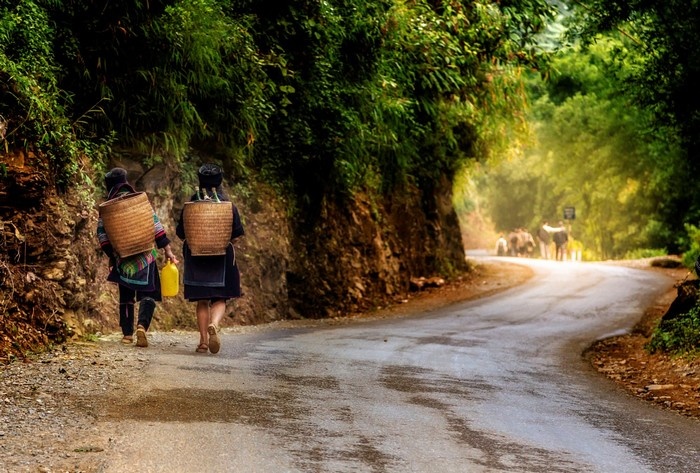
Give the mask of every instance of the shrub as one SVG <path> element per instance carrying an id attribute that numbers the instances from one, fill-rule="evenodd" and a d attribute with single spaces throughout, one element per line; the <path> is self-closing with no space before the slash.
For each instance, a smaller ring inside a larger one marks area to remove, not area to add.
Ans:
<path id="1" fill-rule="evenodd" d="M 667 254 L 665 249 L 639 248 L 640 249 L 631 250 L 626 253 L 623 259 L 643 259 L 647 258 L 656 257 L 666 256 Z"/>
<path id="2" fill-rule="evenodd" d="M 669 320 L 662 320 L 653 333 L 647 347 L 650 352 L 664 351 L 675 355 L 688 354 L 700 354 L 700 307 L 696 306 L 686 313 Z"/>
<path id="3" fill-rule="evenodd" d="M 682 259 L 683 265 L 690 269 L 694 268 L 694 264 L 700 254 L 700 228 L 690 224 L 686 224 L 685 227 L 687 234 L 687 242 L 688 250 L 683 255 Z"/>

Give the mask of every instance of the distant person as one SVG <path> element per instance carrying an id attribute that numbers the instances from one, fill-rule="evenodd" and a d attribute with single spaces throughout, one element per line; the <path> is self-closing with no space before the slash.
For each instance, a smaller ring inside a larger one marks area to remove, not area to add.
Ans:
<path id="1" fill-rule="evenodd" d="M 102 218 L 98 219 L 97 234 L 101 249 L 109 258 L 109 268 L 108 281 L 118 284 L 119 292 L 119 312 L 120 326 L 123 335 L 122 342 L 129 345 L 133 342 L 134 328 L 135 302 L 139 301 L 139 308 L 136 332 L 136 347 L 148 347 L 148 340 L 146 334 L 150 326 L 156 306 L 156 301 L 162 301 L 159 273 L 156 262 L 157 252 L 155 248 L 145 252 L 122 258 L 115 251 L 105 230 Z M 107 201 L 136 192 L 127 181 L 127 170 L 120 168 L 114 168 L 105 175 L 104 181 L 107 194 Z M 158 217 L 154 212 L 153 216 L 154 228 L 154 241 L 157 248 L 164 249 L 167 258 L 175 264 L 179 263 L 171 249 L 170 242 Z"/>
<path id="2" fill-rule="evenodd" d="M 533 237 L 531 233 L 525 229 L 523 227 L 520 231 L 521 239 L 521 246 L 519 250 L 519 255 L 526 257 L 531 257 L 534 251 L 535 246 L 535 242 Z"/>
<path id="3" fill-rule="evenodd" d="M 242 296 L 239 269 L 236 262 L 234 244 L 245 233 L 237 207 L 232 205 L 233 218 L 230 231 L 231 238 L 224 255 L 193 256 L 185 236 L 185 223 L 182 210 L 176 232 L 179 238 L 183 240 L 184 272 L 184 296 L 188 301 L 196 302 L 196 315 L 199 332 L 199 344 L 195 351 L 199 353 L 218 353 L 220 349 L 220 323 L 225 314 L 227 300 Z M 217 196 L 220 201 L 228 201 L 222 187 L 223 172 L 219 166 L 212 164 L 203 164 L 198 171 L 199 186 L 196 193 L 191 196 L 190 201 L 195 201 Z M 211 225 L 217 224 L 212 220 Z"/>
<path id="4" fill-rule="evenodd" d="M 557 261 L 564 261 L 566 258 L 567 245 L 569 237 L 567 232 L 564 226 L 563 222 L 559 221 L 559 229 L 554 233 L 553 238 L 555 244 L 556 258 Z"/>
<path id="5" fill-rule="evenodd" d="M 538 231 L 537 235 L 539 244 L 540 257 L 547 260 L 550 259 L 549 248 L 551 241 L 550 229 L 553 228 L 548 225 L 548 221 L 544 220 Z"/>
<path id="6" fill-rule="evenodd" d="M 508 243 L 503 233 L 501 233 L 497 241 L 496 246 L 496 252 L 497 256 L 506 256 L 508 252 Z"/>
<path id="7" fill-rule="evenodd" d="M 521 230 L 517 228 L 510 232 L 508 237 L 510 256 L 518 256 L 518 252 L 521 245 L 520 240 L 521 236 L 519 230 Z"/>

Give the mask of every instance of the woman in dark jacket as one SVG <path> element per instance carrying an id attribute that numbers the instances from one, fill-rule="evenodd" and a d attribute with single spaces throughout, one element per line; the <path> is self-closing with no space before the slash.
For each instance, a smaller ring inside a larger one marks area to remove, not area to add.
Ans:
<path id="1" fill-rule="evenodd" d="M 139 301 L 139 309 L 136 334 L 136 347 L 148 347 L 146 333 L 151 323 L 156 306 L 155 301 L 162 301 L 159 274 L 156 261 L 157 253 L 156 249 L 123 258 L 120 258 L 114 249 L 105 230 L 101 217 L 98 221 L 97 233 L 100 246 L 103 251 L 109 258 L 110 273 L 106 279 L 119 285 L 119 303 L 120 325 L 123 335 L 122 342 L 126 344 L 132 343 L 134 331 L 134 309 L 135 301 Z M 127 181 L 127 171 L 121 168 L 114 168 L 105 175 L 105 185 L 107 192 L 107 200 L 112 200 L 127 194 L 136 193 L 134 189 Z M 164 249 L 166 255 L 175 265 L 179 262 L 171 250 L 170 241 L 157 215 L 154 212 L 154 239 L 157 248 Z"/>
<path id="2" fill-rule="evenodd" d="M 227 300 L 241 296 L 240 274 L 236 261 L 233 243 L 245 234 L 238 209 L 232 204 L 233 219 L 230 242 L 226 249 L 226 255 L 193 256 L 185 237 L 184 209 L 181 213 L 176 232 L 178 237 L 183 240 L 184 272 L 184 296 L 188 301 L 197 302 L 196 314 L 200 338 L 196 353 L 217 353 L 220 348 L 219 325 L 225 313 Z M 223 201 L 229 201 L 222 189 L 222 172 L 220 167 L 212 164 L 205 164 L 198 169 L 199 188 L 196 193 L 190 197 L 190 202 L 216 196 Z"/>

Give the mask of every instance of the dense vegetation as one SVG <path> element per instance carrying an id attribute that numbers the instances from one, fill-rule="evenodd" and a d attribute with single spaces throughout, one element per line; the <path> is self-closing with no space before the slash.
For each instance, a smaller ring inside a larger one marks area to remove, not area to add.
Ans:
<path id="1" fill-rule="evenodd" d="M 544 0 L 476 3 L 378 0 L 370 2 L 354 0 L 280 2 L 239 0 L 100 1 L 38 0 L 2 2 L 0 29 L 0 112 L 7 121 L 6 148 L 33 147 L 49 156 L 61 183 L 74 175 L 79 154 L 86 153 L 99 165 L 107 151 L 138 150 L 146 163 L 167 161 L 176 166 L 194 153 L 214 154 L 241 178 L 251 172 L 260 173 L 297 198 L 296 202 L 310 213 L 324 195 L 340 196 L 363 187 L 384 192 L 409 181 L 428 191 L 439 176 L 451 177 L 464 161 L 486 155 L 495 113 L 515 114 L 522 104 L 517 67 L 537 61 L 532 37 L 544 27 L 553 10 Z"/>
<path id="2" fill-rule="evenodd" d="M 698 255 L 698 224 L 700 205 L 691 176 L 697 174 L 700 99 L 694 85 L 700 72 L 698 53 L 691 40 L 698 34 L 700 8 L 692 2 L 603 1 L 570 3 L 572 13 L 561 21 L 568 26 L 568 42 L 558 46 L 546 75 L 531 75 L 528 79 L 528 92 L 533 104 L 529 116 L 534 128 L 528 146 L 518 146 L 511 151 L 506 163 L 502 160 L 479 176 L 481 194 L 498 228 L 507 230 L 520 225 L 536 230 L 541 219 L 561 220 L 563 206 L 575 206 L 577 217 L 572 226 L 573 236 L 582 242 L 589 258 L 616 258 L 660 252 L 683 253 L 690 267 Z"/>
<path id="3" fill-rule="evenodd" d="M 660 351 L 668 352 L 675 355 L 681 355 L 688 354 L 692 356 L 698 356 L 700 353 L 700 306 L 696 305 L 687 312 L 669 320 L 662 320 L 655 329 L 646 348 L 651 352 Z"/>
<path id="4" fill-rule="evenodd" d="M 543 218 L 554 224 L 561 219 L 563 206 L 575 206 L 576 217 L 571 226 L 573 236 L 585 245 L 587 259 L 620 258 L 645 248 L 677 249 L 679 232 L 672 230 L 662 214 L 672 192 L 673 183 L 668 177 L 681 161 L 681 150 L 673 133 L 664 133 L 654 129 L 650 112 L 634 103 L 617 81 L 621 74 L 629 74 L 630 64 L 621 69 L 612 58 L 626 49 L 624 43 L 616 39 L 604 38 L 585 50 L 579 47 L 564 48 L 552 59 L 552 74 L 547 82 L 532 76 L 528 83 L 532 99 L 531 120 L 533 127 L 533 139 L 520 156 L 492 167 L 481 182 L 482 196 L 490 201 L 492 217 L 504 230 L 524 225 L 535 230 Z"/>
<path id="5" fill-rule="evenodd" d="M 526 144 L 517 143 L 497 160 L 468 174 L 476 191 L 471 194 L 472 207 L 484 210 L 500 230 L 524 226 L 535 232 L 544 218 L 553 223 L 561 220 L 564 206 L 575 206 L 577 217 L 569 227 L 588 259 L 635 257 L 679 252 L 690 269 L 700 254 L 700 195 L 693 189 L 700 155 L 700 96 L 695 85 L 700 77 L 700 57 L 694 40 L 700 32 L 700 6 L 697 2 L 679 1 L 666 2 L 600 0 L 589 2 L 570 1 L 571 13 L 559 21 L 568 26 L 568 42 L 557 45 L 546 74 L 532 74 L 526 79 L 531 106 L 529 116 L 532 132 Z M 648 349 L 681 353 L 698 353 L 698 307 L 671 320 L 664 320 L 655 330 Z M 550 36 L 542 39 L 552 45 Z"/>

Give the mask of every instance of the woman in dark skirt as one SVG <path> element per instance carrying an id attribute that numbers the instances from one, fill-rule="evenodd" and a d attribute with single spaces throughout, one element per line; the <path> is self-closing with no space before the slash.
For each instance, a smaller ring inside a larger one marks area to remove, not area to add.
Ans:
<path id="1" fill-rule="evenodd" d="M 185 237 L 185 224 L 182 211 L 176 231 L 177 236 L 183 240 L 184 274 L 184 296 L 188 301 L 196 302 L 196 315 L 200 338 L 196 353 L 217 353 L 220 348 L 219 324 L 225 314 L 227 300 L 241 296 L 240 273 L 236 263 L 234 242 L 244 235 L 244 231 L 238 209 L 232 204 L 233 220 L 231 231 L 231 242 L 227 247 L 225 255 L 193 256 Z M 212 164 L 205 164 L 198 169 L 199 188 L 189 201 L 218 197 L 221 201 L 229 201 L 222 189 L 222 172 L 220 167 Z"/>

